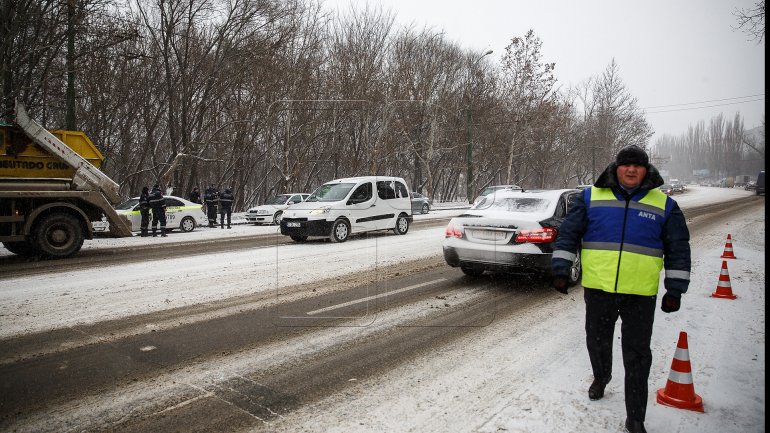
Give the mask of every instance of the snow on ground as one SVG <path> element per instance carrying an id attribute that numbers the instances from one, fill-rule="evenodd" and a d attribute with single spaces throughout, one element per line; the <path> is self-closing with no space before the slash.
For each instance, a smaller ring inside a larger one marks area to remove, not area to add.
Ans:
<path id="1" fill-rule="evenodd" d="M 613 376 L 602 401 L 590 401 L 586 395 L 593 376 L 584 343 L 582 289 L 571 289 L 569 296 L 554 295 L 554 302 L 543 306 L 536 314 L 502 320 L 427 357 L 376 378 L 358 383 L 353 389 L 308 406 L 273 426 L 275 431 L 298 432 L 550 432 L 621 433 L 625 416 L 622 357 L 620 350 L 620 320 L 617 324 Z M 765 220 L 763 208 L 700 233 L 692 242 L 693 262 L 692 283 L 679 312 L 666 314 L 657 309 L 652 344 L 653 355 L 646 425 L 648 432 L 687 433 L 765 432 Z M 657 404 L 655 392 L 666 385 L 680 331 L 687 332 L 695 393 L 703 398 L 705 414 Z M 727 262 L 735 301 L 709 297 L 717 286 L 727 234 L 731 234 L 737 259 Z M 702 199 L 691 196 L 694 202 Z"/>
<path id="2" fill-rule="evenodd" d="M 347 390 L 301 409 L 270 426 L 270 431 L 306 432 L 621 432 L 624 418 L 623 373 L 617 326 L 613 377 L 604 399 L 592 403 L 585 395 L 592 376 L 584 344 L 582 288 L 564 296 L 553 292 L 553 299 L 531 314 L 499 319 L 475 333 L 375 379 L 355 381 Z M 653 344 L 653 359 L 646 427 L 650 432 L 683 433 L 765 432 L 765 225 L 764 208 L 702 230 L 692 241 L 693 261 L 692 283 L 679 312 L 667 315 L 657 310 Z M 315 280 L 333 275 L 440 254 L 444 227 L 412 231 L 405 236 L 386 235 L 339 244 L 315 243 L 171 259 L 154 265 L 135 264 L 3 280 L 0 290 L 0 337 L 92 322 L 211 301 L 267 290 L 279 291 L 283 284 Z M 705 414 L 658 405 L 654 393 L 666 384 L 680 330 L 688 333 L 695 391 L 704 398 Z M 276 227 L 238 226 L 231 230 L 207 229 L 161 238 L 96 239 L 84 247 L 93 249 L 278 231 Z M 743 190 L 696 187 L 674 199 L 684 208 L 752 194 Z M 708 296 L 716 289 L 726 235 L 730 233 L 737 258 L 728 262 L 733 292 L 739 296 L 736 300 L 715 299 Z M 416 219 L 450 216 L 463 210 L 440 210 Z"/>
<path id="3" fill-rule="evenodd" d="M 309 282 L 358 270 L 372 270 L 377 267 L 442 254 L 443 227 L 413 231 L 404 236 L 383 235 L 366 240 L 354 238 L 343 244 L 322 243 L 294 244 L 170 259 L 154 264 L 136 263 L 61 273 L 5 279 L 0 290 L 0 337 L 89 323 L 186 306 L 269 290 L 278 290 L 283 286 Z M 98 238 L 85 243 L 83 249 L 90 250 L 248 235 L 279 233 L 278 227 L 237 224 L 231 230 L 202 227 L 190 233 L 173 233 L 167 237 Z M 745 190 L 703 187 L 694 187 L 686 193 L 674 197 L 683 208 L 753 194 Z M 425 215 L 415 215 L 415 221 L 462 214 L 462 207 L 450 203 Z M 11 253 L 0 247 L 0 256 Z"/>

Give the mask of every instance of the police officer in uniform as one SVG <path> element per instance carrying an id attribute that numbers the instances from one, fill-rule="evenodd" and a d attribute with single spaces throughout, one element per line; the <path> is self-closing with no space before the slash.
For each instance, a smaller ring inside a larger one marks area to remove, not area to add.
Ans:
<path id="1" fill-rule="evenodd" d="M 582 282 L 584 289 L 586 342 L 594 379 L 588 390 L 589 400 L 600 400 L 612 376 L 613 336 L 617 319 L 621 319 L 621 348 L 625 374 L 624 381 L 626 414 L 625 429 L 631 433 L 647 433 L 644 425 L 648 396 L 648 380 L 652 362 L 651 341 L 660 270 L 665 268 L 664 286 L 666 291 L 661 300 L 661 310 L 666 313 L 679 311 L 681 295 L 687 291 L 690 281 L 691 259 L 688 230 L 684 216 L 676 202 L 658 189 L 664 182 L 656 168 L 649 163 L 649 157 L 641 147 L 630 145 L 620 150 L 615 159 L 599 177 L 592 187 L 583 191 L 572 207 L 558 234 L 552 256 L 553 286 L 559 292 L 567 294 L 569 270 L 579 251 L 583 271 Z"/>
<path id="2" fill-rule="evenodd" d="M 149 216 L 150 212 L 149 191 L 148 187 L 144 186 L 139 197 L 139 206 L 141 218 L 141 226 L 140 237 L 148 237 Z"/>
<path id="3" fill-rule="evenodd" d="M 200 204 L 201 203 L 201 199 L 199 189 L 198 187 L 194 187 L 192 191 L 189 193 L 188 198 L 191 202 Z"/>
<path id="4" fill-rule="evenodd" d="M 218 195 L 216 190 L 213 185 L 210 185 L 204 193 L 204 198 L 207 209 L 207 215 L 209 223 L 209 228 L 216 228 L 217 213 L 217 209 Z"/>
<path id="5" fill-rule="evenodd" d="M 220 228 L 224 229 L 225 217 L 227 218 L 227 228 L 231 230 L 231 225 L 232 205 L 234 200 L 234 196 L 229 188 L 226 188 L 223 192 L 219 194 L 220 214 Z"/>
<path id="6" fill-rule="evenodd" d="M 166 219 L 165 210 L 166 206 L 164 197 L 158 184 L 155 184 L 149 196 L 149 201 L 153 216 L 152 223 L 152 236 L 157 237 L 157 228 L 159 222 L 160 224 L 160 229 L 161 237 L 166 237 Z"/>

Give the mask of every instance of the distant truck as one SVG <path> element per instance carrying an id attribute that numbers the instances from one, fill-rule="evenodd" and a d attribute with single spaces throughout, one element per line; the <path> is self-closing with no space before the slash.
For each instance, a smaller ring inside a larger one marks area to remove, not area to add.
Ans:
<path id="1" fill-rule="evenodd" d="M 752 179 L 750 175 L 737 175 L 734 179 L 734 186 L 737 187 L 745 187 Z"/>
<path id="2" fill-rule="evenodd" d="M 48 258 L 63 258 L 78 253 L 85 239 L 93 239 L 93 221 L 100 221 L 104 216 L 110 223 L 110 236 L 115 237 L 133 236 L 128 219 L 117 214 L 112 206 L 120 202 L 119 186 L 99 169 L 103 156 L 83 132 L 75 131 L 47 131 L 28 116 L 23 105 L 17 102 L 15 109 L 15 122 L 11 124 L 0 123 L 0 240 L 4 247 L 15 254 Z"/>

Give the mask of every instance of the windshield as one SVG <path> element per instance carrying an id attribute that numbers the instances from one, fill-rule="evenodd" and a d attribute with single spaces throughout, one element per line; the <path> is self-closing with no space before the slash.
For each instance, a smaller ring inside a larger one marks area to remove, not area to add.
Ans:
<path id="1" fill-rule="evenodd" d="M 137 198 L 132 198 L 116 206 L 115 210 L 129 210 L 133 208 L 139 201 Z"/>
<path id="2" fill-rule="evenodd" d="M 518 212 L 526 212 L 530 213 L 546 211 L 550 202 L 548 199 L 525 197 L 512 197 L 510 198 L 504 198 L 490 203 L 486 203 L 485 209 L 497 211 Z"/>
<path id="3" fill-rule="evenodd" d="M 321 186 L 315 191 L 311 195 L 306 201 L 309 202 L 335 202 L 344 199 L 355 185 L 355 183 L 340 183 L 338 184 L 325 184 Z"/>
<path id="4" fill-rule="evenodd" d="M 283 204 L 287 201 L 290 196 L 285 194 L 283 195 L 279 195 L 274 197 L 270 199 L 265 202 L 266 205 L 279 205 Z"/>

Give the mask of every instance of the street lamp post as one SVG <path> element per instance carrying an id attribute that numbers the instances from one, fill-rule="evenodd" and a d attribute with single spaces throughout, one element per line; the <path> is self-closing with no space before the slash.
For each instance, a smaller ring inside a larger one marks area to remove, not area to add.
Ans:
<path id="1" fill-rule="evenodd" d="M 483 54 L 471 63 L 470 63 L 466 80 L 465 92 L 467 100 L 466 117 L 466 123 L 467 145 L 466 154 L 467 166 L 466 189 L 468 202 L 472 203 L 475 193 L 475 179 L 473 171 L 473 143 L 472 139 L 473 125 L 471 100 L 469 94 L 468 89 L 470 85 L 470 80 L 471 68 L 486 56 L 492 54 L 494 50 L 489 50 Z"/>

